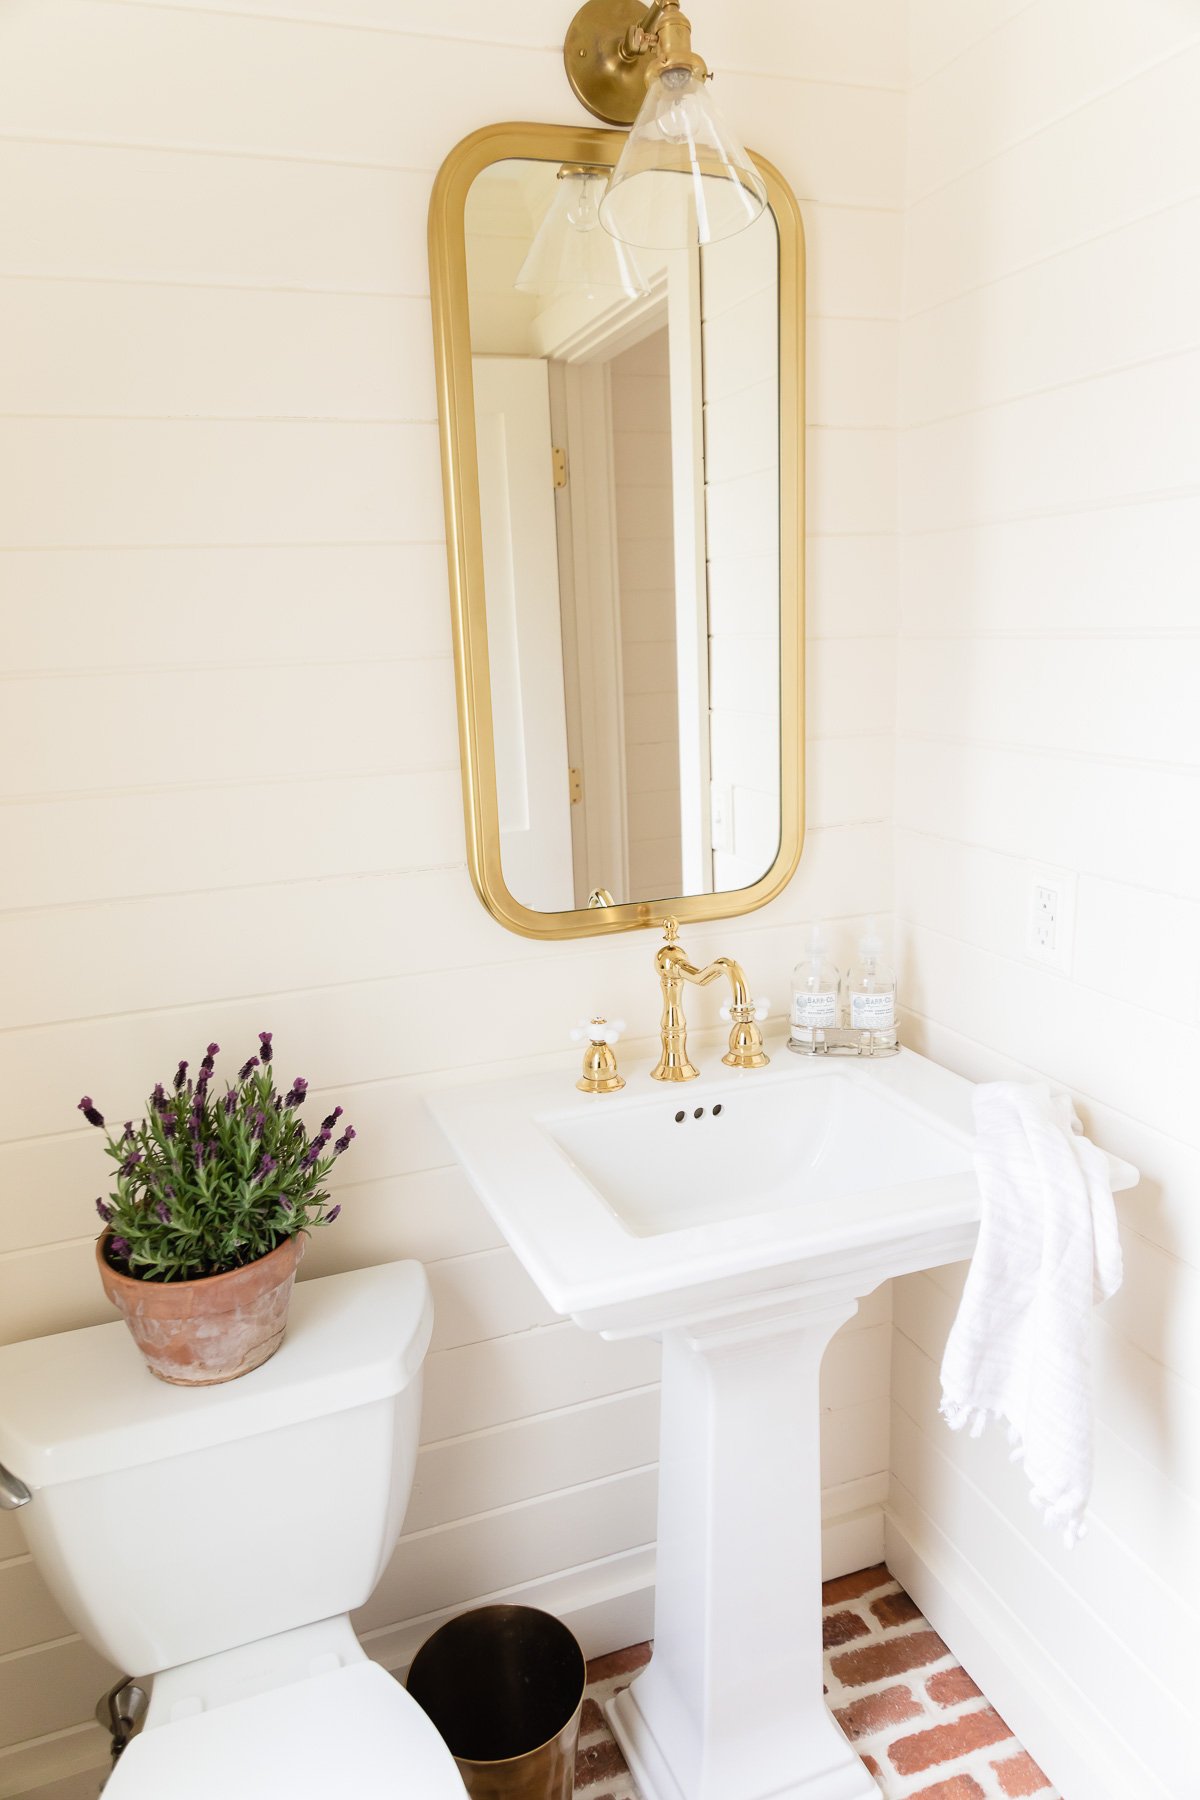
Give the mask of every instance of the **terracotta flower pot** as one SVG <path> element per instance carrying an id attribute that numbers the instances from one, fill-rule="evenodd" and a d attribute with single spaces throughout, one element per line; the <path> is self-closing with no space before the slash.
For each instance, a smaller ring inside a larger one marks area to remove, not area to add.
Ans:
<path id="1" fill-rule="evenodd" d="M 268 1360 L 282 1343 L 292 1288 L 306 1241 L 300 1232 L 257 1261 L 230 1272 L 191 1281 L 160 1282 L 137 1279 L 118 1272 L 108 1261 L 107 1248 L 112 1233 L 105 1231 L 97 1242 L 97 1260 L 104 1292 L 122 1314 L 153 1375 L 175 1385 L 215 1385 L 241 1376 Z"/>

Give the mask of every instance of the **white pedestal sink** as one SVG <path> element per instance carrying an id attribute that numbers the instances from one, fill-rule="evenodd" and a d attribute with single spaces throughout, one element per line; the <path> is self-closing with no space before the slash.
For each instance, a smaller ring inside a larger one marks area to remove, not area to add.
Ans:
<path id="1" fill-rule="evenodd" d="M 645 1800 L 878 1800 L 878 1790 L 824 1705 L 820 1632 L 819 1366 L 827 1342 L 867 1293 L 888 1277 L 969 1256 L 979 1217 L 971 1155 L 970 1084 L 909 1051 L 883 1062 L 776 1057 L 768 1069 L 737 1074 L 721 1067 L 684 1086 L 650 1082 L 648 1062 L 630 1066 L 624 1092 L 599 1098 L 574 1092 L 574 1069 L 441 1091 L 428 1102 L 481 1198 L 552 1307 L 607 1337 L 662 1337 L 662 1411 L 654 1658 L 610 1707 L 611 1722 Z M 1130 1185 L 1136 1173 L 1120 1164 L 1113 1185 Z"/>

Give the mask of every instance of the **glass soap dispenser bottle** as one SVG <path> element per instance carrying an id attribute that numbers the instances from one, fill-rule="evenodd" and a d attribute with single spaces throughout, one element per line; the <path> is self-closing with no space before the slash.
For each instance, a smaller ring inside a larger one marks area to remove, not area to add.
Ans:
<path id="1" fill-rule="evenodd" d="M 789 1048 L 800 1054 L 821 1054 L 827 1050 L 827 1031 L 835 1029 L 839 1022 L 840 980 L 838 972 L 827 955 L 820 926 L 813 925 L 807 952 L 796 965 L 793 975 Z"/>
<path id="2" fill-rule="evenodd" d="M 860 1049 L 863 1054 L 893 1050 L 897 1047 L 896 1014 L 896 979 L 893 969 L 884 961 L 882 940 L 873 925 L 860 939 L 857 959 L 852 965 L 847 977 L 848 1011 L 847 1023 L 852 1031 L 861 1034 Z"/>

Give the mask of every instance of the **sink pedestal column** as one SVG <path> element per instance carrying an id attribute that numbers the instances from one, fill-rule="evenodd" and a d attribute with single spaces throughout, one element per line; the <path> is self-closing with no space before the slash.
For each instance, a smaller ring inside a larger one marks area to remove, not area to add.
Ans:
<path id="1" fill-rule="evenodd" d="M 878 1800 L 878 1789 L 830 1715 L 822 1691 L 819 1369 L 831 1335 L 857 1310 L 857 1297 L 840 1295 L 796 1302 L 664 1331 L 654 1654 L 646 1670 L 608 1706 L 610 1722 L 645 1800 Z"/>

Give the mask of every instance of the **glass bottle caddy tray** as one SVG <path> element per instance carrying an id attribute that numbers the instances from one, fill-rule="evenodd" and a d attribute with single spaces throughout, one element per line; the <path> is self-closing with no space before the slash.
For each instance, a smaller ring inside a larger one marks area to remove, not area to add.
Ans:
<path id="1" fill-rule="evenodd" d="M 895 1055 L 900 1047 L 897 1035 L 897 1026 L 886 1029 L 839 1027 L 808 1027 L 812 1038 L 808 1041 L 797 1041 L 793 1035 L 789 1036 L 787 1048 L 796 1054 L 810 1056 L 828 1055 L 881 1057 Z"/>

